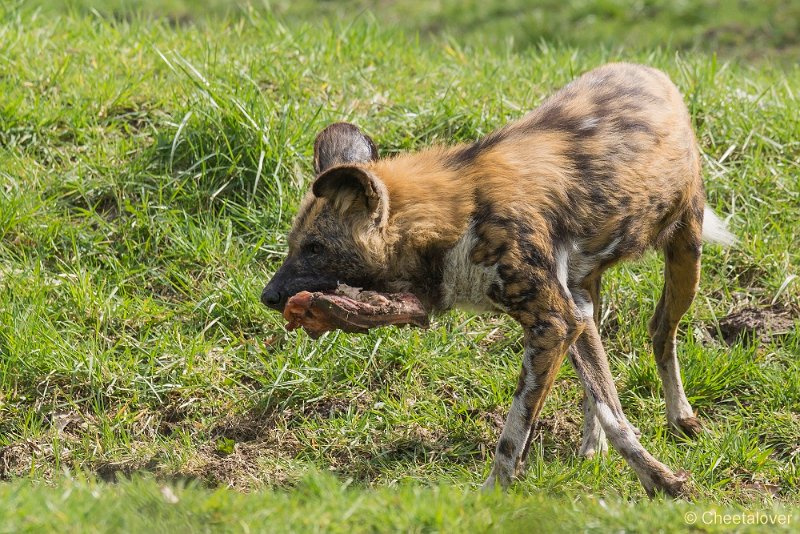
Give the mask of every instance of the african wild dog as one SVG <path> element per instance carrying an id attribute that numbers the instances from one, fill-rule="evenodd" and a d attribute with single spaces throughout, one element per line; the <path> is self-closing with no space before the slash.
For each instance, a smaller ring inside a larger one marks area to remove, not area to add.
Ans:
<path id="1" fill-rule="evenodd" d="M 581 453 L 588 456 L 605 448 L 605 435 L 633 468 L 650 496 L 658 490 L 674 496 L 683 492 L 686 477 L 657 461 L 643 448 L 622 410 L 598 331 L 600 281 L 603 270 L 620 261 L 640 256 L 649 246 L 664 250 L 665 285 L 649 328 L 666 399 L 667 420 L 679 432 L 692 435 L 701 428 L 683 391 L 675 347 L 678 322 L 688 308 L 698 288 L 702 236 L 717 242 L 733 241 L 722 223 L 705 205 L 700 160 L 690 117 L 677 89 L 664 74 L 650 67 L 613 63 L 587 73 L 557 92 L 529 115 L 473 143 L 380 159 L 373 141 L 352 124 L 338 123 L 325 128 L 317 137 L 314 148 L 315 182 L 301 205 L 288 239 L 289 256 L 262 293 L 262 302 L 280 311 L 290 296 L 301 290 L 332 290 L 339 282 L 375 290 L 416 293 L 430 312 L 461 306 L 509 313 L 523 326 L 525 347 L 520 377 L 485 487 L 507 486 L 528 453 L 532 427 L 567 352 L 585 390 L 585 425 Z"/>

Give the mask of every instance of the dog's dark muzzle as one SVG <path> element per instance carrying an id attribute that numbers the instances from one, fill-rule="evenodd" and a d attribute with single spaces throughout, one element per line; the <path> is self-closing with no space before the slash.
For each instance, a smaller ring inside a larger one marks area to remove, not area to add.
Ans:
<path id="1" fill-rule="evenodd" d="M 270 283 L 263 289 L 260 300 L 266 306 L 277 311 L 282 312 L 289 297 L 275 287 Z"/>
<path id="2" fill-rule="evenodd" d="M 307 291 L 311 292 L 332 290 L 337 287 L 338 281 L 323 274 L 307 275 L 302 269 L 298 269 L 295 261 L 289 260 L 283 264 L 263 290 L 260 299 L 264 305 L 282 313 L 289 298 L 301 291 Z"/>

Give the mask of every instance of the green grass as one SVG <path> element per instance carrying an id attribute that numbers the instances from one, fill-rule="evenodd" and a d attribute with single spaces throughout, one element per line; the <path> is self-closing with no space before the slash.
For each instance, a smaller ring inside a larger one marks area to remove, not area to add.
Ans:
<path id="1" fill-rule="evenodd" d="M 34 532 L 49 531 L 86 533 L 105 532 L 266 532 L 306 531 L 342 533 L 367 532 L 565 532 L 685 532 L 687 523 L 696 525 L 700 531 L 721 532 L 731 530 L 722 523 L 738 521 L 737 530 L 743 532 L 796 531 L 797 513 L 779 506 L 760 512 L 742 506 L 721 506 L 713 502 L 651 502 L 633 503 L 615 498 L 599 498 L 590 494 L 567 500 L 543 494 L 484 495 L 449 486 L 431 488 L 409 485 L 365 491 L 342 483 L 329 476 L 307 476 L 290 492 L 272 491 L 244 494 L 221 489 L 209 490 L 190 484 L 159 484 L 152 480 L 136 477 L 116 485 L 103 484 L 90 480 L 66 480 L 57 489 L 17 482 L 0 486 L 0 495 L 5 505 L 0 511 L 0 528 L 4 532 Z"/>
<path id="2" fill-rule="evenodd" d="M 259 304 L 259 292 L 285 255 L 285 233 L 311 174 L 311 146 L 315 133 L 331 120 L 354 120 L 374 137 L 384 155 L 437 143 L 473 139 L 523 114 L 582 71 L 611 60 L 635 60 L 664 69 L 681 88 L 694 118 L 703 150 L 709 202 L 726 215 L 742 243 L 732 251 L 707 246 L 701 292 L 682 330 L 681 356 L 688 396 L 710 431 L 694 441 L 677 440 L 665 431 L 664 404 L 645 329 L 661 287 L 661 260 L 653 253 L 606 276 L 603 332 L 624 407 L 649 450 L 670 466 L 690 470 L 700 500 L 695 509 L 791 510 L 800 521 L 800 337 L 796 330 L 767 342 L 726 345 L 714 334 L 719 318 L 746 305 L 784 304 L 798 309 L 800 181 L 800 126 L 797 115 L 800 68 L 721 61 L 707 53 L 583 46 L 578 34 L 564 34 L 564 44 L 523 48 L 477 46 L 455 38 L 420 39 L 364 17 L 351 24 L 282 22 L 265 9 L 247 10 L 195 24 L 15 6 L 0 8 L 0 360 L 0 470 L 2 507 L 0 530 L 49 528 L 82 520 L 99 531 L 141 527 L 162 517 L 164 528 L 221 528 L 270 521 L 269 513 L 300 530 L 323 529 L 345 517 L 362 529 L 432 530 L 553 527 L 551 515 L 582 529 L 682 529 L 686 504 L 651 502 L 617 453 L 587 462 L 575 456 L 580 436 L 580 389 L 571 368 L 564 366 L 540 420 L 527 474 L 508 496 L 479 497 L 473 490 L 486 474 L 519 368 L 520 331 L 509 319 L 453 312 L 437 318 L 429 331 L 380 329 L 363 336 L 332 333 L 315 342 L 302 333 L 284 333 L 282 319 Z M 182 501 L 173 507 L 159 496 L 161 484 L 176 487 Z M 150 475 L 117 485 L 98 482 L 141 471 Z"/>
<path id="3" fill-rule="evenodd" d="M 56 4 L 49 0 L 28 0 L 49 10 L 70 10 L 115 18 L 166 17 L 172 25 L 201 23 L 208 17 L 235 15 L 252 7 L 268 10 L 290 23 L 310 20 L 348 24 L 355 18 L 370 20 L 426 37 L 446 36 L 460 43 L 470 43 L 474 46 L 509 47 L 520 51 L 544 43 L 593 48 L 601 47 L 645 51 L 657 48 L 675 50 L 697 50 L 759 62 L 779 61 L 789 65 L 796 63 L 800 47 L 800 4 L 792 0 L 581 0 L 566 2 L 555 0 L 439 0 L 430 2 L 415 0 L 266 0 L 251 2 L 243 0 L 103 0 L 71 0 Z"/>

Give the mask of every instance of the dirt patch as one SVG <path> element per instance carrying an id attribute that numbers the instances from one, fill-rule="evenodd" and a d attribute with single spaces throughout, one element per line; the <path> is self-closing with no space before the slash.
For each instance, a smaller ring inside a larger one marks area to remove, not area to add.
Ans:
<path id="1" fill-rule="evenodd" d="M 712 326 L 707 329 L 712 336 L 719 337 L 730 346 L 740 340 L 746 343 L 769 343 L 775 338 L 787 335 L 795 330 L 795 325 L 800 317 L 798 310 L 790 306 L 778 304 L 765 307 L 746 307 L 723 318 L 719 322 L 718 329 Z"/>
<path id="2" fill-rule="evenodd" d="M 300 471 L 296 467 L 304 451 L 315 447 L 313 432 L 307 432 L 304 425 L 305 420 L 327 420 L 352 410 L 363 411 L 373 405 L 370 394 L 365 391 L 353 398 L 327 397 L 305 401 L 282 409 L 255 407 L 237 414 L 229 405 L 227 411 L 177 396 L 157 409 L 141 408 L 136 419 L 127 423 L 134 440 L 129 449 L 87 451 L 85 444 L 86 438 L 95 440 L 102 422 L 95 416 L 77 411 L 62 410 L 54 411 L 45 418 L 46 430 L 35 439 L 20 439 L 0 447 L 0 481 L 29 476 L 33 473 L 47 481 L 57 476 L 61 467 L 92 472 L 99 478 L 111 482 L 127 478 L 139 472 L 145 472 L 160 480 L 195 480 L 208 487 L 225 486 L 245 491 L 270 485 L 291 484 Z M 343 447 L 338 458 L 335 448 L 325 455 L 332 467 L 352 464 L 358 455 L 366 457 L 368 449 L 352 452 Z M 162 438 L 189 438 L 195 446 L 182 451 L 178 456 L 171 449 L 175 444 Z M 207 411 L 224 413 L 221 417 L 209 419 Z"/>
<path id="3" fill-rule="evenodd" d="M 25 441 L 11 444 L 6 446 L 0 447 L 0 480 L 9 480 L 17 476 L 21 476 L 30 469 L 36 456 L 41 453 L 41 447 L 36 443 L 32 441 Z"/>
<path id="4" fill-rule="evenodd" d="M 345 413 L 352 408 L 358 411 L 363 411 L 369 408 L 370 398 L 366 395 L 360 395 L 351 400 L 340 398 L 323 398 L 303 403 L 302 408 L 302 414 L 306 417 L 329 419 L 336 417 L 338 414 Z"/>
<path id="5" fill-rule="evenodd" d="M 470 464 L 483 455 L 480 445 L 473 437 L 461 433 L 451 434 L 442 428 L 431 428 L 416 424 L 396 428 L 398 434 L 392 439 L 385 438 L 378 451 L 365 451 L 357 457 L 349 460 L 350 465 L 343 465 L 340 470 L 350 475 L 366 479 L 378 474 L 375 465 L 412 462 L 417 465 L 442 463 L 459 464 Z"/>
<path id="6" fill-rule="evenodd" d="M 61 464 L 66 466 L 72 459 L 72 453 L 69 442 L 62 441 L 60 447 L 54 447 L 53 443 L 45 439 L 25 439 L 0 448 L 0 480 L 10 480 L 14 478 L 28 476 L 34 472 L 49 481 L 57 472 L 56 465 Z"/>
<path id="7" fill-rule="evenodd" d="M 746 494 L 751 494 L 751 498 L 757 498 L 763 495 L 768 495 L 773 497 L 777 497 L 782 493 L 782 488 L 777 484 L 756 480 L 754 481 L 749 481 L 737 482 L 737 489 Z"/>
<path id="8" fill-rule="evenodd" d="M 571 458 L 576 454 L 581 442 L 581 433 L 580 422 L 575 421 L 563 412 L 559 411 L 547 416 L 540 417 L 534 425 L 532 431 L 532 451 L 539 443 L 542 448 L 542 454 L 545 459 L 556 458 Z"/>
<path id="9" fill-rule="evenodd" d="M 557 411 L 551 414 L 538 417 L 532 429 L 532 438 L 533 448 L 543 447 L 545 456 L 552 454 L 557 457 L 564 458 L 574 456 L 581 441 L 581 421 L 576 421 L 564 411 Z M 470 415 L 477 418 L 483 422 L 489 430 L 485 435 L 480 436 L 482 453 L 493 453 L 497 441 L 503 429 L 508 408 L 497 406 L 490 410 L 482 411 L 475 409 L 467 411 Z"/>
<path id="10" fill-rule="evenodd" d="M 95 419 L 90 415 L 76 411 L 56 411 L 45 417 L 45 422 L 50 427 L 35 439 L 27 438 L 14 441 L 0 448 L 0 480 L 7 480 L 36 473 L 46 479 L 50 479 L 58 470 L 57 465 L 71 465 L 75 456 L 73 450 L 81 447 L 81 437 L 97 424 Z"/>
<path id="11" fill-rule="evenodd" d="M 210 434 L 212 438 L 224 438 L 233 440 L 237 442 L 259 441 L 273 433 L 276 428 L 276 418 L 275 414 L 257 410 L 253 410 L 245 413 L 227 416 L 219 420 L 210 430 Z"/>
<path id="12" fill-rule="evenodd" d="M 289 444 L 276 436 L 277 440 L 265 440 L 237 443 L 233 447 L 230 453 L 222 454 L 217 446 L 208 444 L 200 447 L 185 464 L 172 475 L 181 478 L 197 480 L 209 487 L 223 486 L 243 491 L 248 491 L 268 485 L 283 485 L 291 479 L 290 471 L 281 466 L 291 462 L 298 447 L 297 443 Z M 283 446 L 276 443 L 283 441 Z"/>
<path id="13" fill-rule="evenodd" d="M 113 462 L 97 459 L 88 464 L 101 478 L 110 481 L 128 477 L 137 472 L 147 471 L 160 480 L 194 480 L 208 487 L 226 486 L 241 491 L 248 491 L 270 484 L 282 485 L 290 480 L 292 472 L 287 467 L 304 447 L 293 433 L 284 429 L 286 413 L 255 409 L 239 414 L 231 414 L 223 417 L 206 429 L 195 429 L 197 446 L 185 460 L 176 465 L 168 461 L 164 450 L 158 450 L 154 453 L 133 455 L 131 459 Z M 167 411 L 168 419 L 177 419 L 179 423 L 165 423 L 162 419 L 161 424 L 181 425 L 181 413 Z"/>

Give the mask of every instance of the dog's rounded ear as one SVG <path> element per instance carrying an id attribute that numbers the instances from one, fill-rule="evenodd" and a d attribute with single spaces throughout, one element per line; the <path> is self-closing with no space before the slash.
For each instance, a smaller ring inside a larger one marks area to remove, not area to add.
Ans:
<path id="1" fill-rule="evenodd" d="M 383 182 L 376 176 L 367 170 L 360 167 L 349 165 L 331 167 L 318 176 L 312 186 L 313 194 L 317 197 L 329 200 L 341 213 L 360 214 L 368 215 L 377 226 L 382 224 L 387 220 L 389 202 L 387 189 Z"/>
<path id="2" fill-rule="evenodd" d="M 378 151 L 372 139 L 361 131 L 358 127 L 350 123 L 340 122 L 329 125 L 317 135 L 314 145 L 314 170 L 318 175 L 335 166 L 370 162 L 376 160 L 378 156 Z"/>

